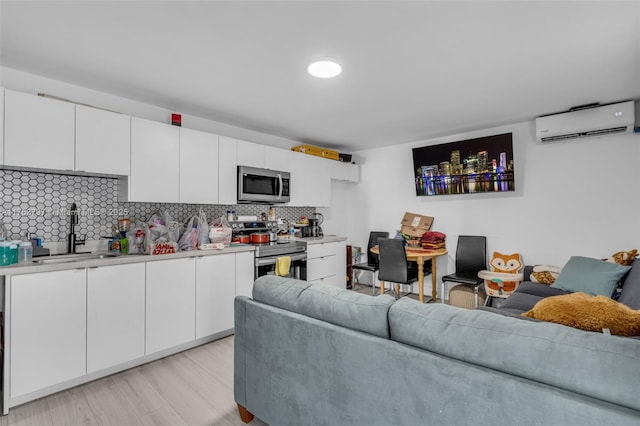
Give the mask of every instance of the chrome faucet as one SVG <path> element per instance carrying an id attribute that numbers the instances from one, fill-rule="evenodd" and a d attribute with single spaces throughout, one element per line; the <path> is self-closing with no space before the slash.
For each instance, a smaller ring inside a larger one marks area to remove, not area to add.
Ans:
<path id="1" fill-rule="evenodd" d="M 83 239 L 78 239 L 75 233 L 75 227 L 78 223 L 78 216 L 77 205 L 73 202 L 70 207 L 69 222 L 69 233 L 67 237 L 67 249 L 68 253 L 76 253 L 76 245 L 84 245 L 86 241 L 86 237 Z"/>

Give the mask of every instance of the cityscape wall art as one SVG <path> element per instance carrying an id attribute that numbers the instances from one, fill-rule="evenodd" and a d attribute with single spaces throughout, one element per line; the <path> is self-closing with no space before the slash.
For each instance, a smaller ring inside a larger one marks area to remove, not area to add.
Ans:
<path id="1" fill-rule="evenodd" d="M 462 194 L 515 191 L 512 132 L 496 135 L 416 148 L 413 149 L 413 168 L 415 180 L 416 196 L 428 196 L 454 194 Z"/>

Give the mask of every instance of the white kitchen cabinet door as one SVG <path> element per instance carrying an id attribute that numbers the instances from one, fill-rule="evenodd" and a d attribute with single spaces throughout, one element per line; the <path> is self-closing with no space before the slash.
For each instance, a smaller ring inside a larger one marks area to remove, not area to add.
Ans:
<path id="1" fill-rule="evenodd" d="M 144 263 L 124 265 L 106 266 L 87 269 L 87 374 L 123 363 L 141 357 L 145 355 L 145 267 Z"/>
<path id="2" fill-rule="evenodd" d="M 145 354 L 150 354 L 195 340 L 195 258 L 185 258 L 146 262 L 146 341 Z"/>
<path id="3" fill-rule="evenodd" d="M 219 136 L 219 143 L 218 176 L 218 188 L 219 204 L 228 205 L 233 205 L 237 203 L 237 148 L 237 142 L 235 139 L 223 136 Z"/>
<path id="4" fill-rule="evenodd" d="M 180 181 L 179 199 L 181 203 L 204 204 L 218 204 L 218 188 L 219 184 L 218 177 L 219 146 L 218 135 L 203 132 L 189 129 L 180 128 Z"/>
<path id="5" fill-rule="evenodd" d="M 69 270 L 13 276 L 11 282 L 10 308 L 11 312 L 10 333 L 10 345 L 4 349 L 11 352 L 10 380 L 10 394 L 12 398 L 27 394 L 56 384 L 82 376 L 86 373 L 86 269 Z"/>
<path id="6" fill-rule="evenodd" d="M 309 155 L 298 152 L 290 151 L 287 155 L 289 163 L 289 171 L 291 175 L 290 186 L 290 201 L 287 206 L 311 206 L 310 202 L 307 202 L 307 197 L 311 198 L 306 187 L 306 174 L 307 174 L 305 158 Z"/>
<path id="7" fill-rule="evenodd" d="M 74 170 L 75 118 L 75 104 L 5 89 L 4 165 L 60 170 Z"/>
<path id="8" fill-rule="evenodd" d="M 196 259 L 196 340 L 211 335 L 234 328 L 234 306 L 236 270 L 235 254 L 203 256 Z"/>
<path id="9" fill-rule="evenodd" d="M 240 165 L 261 168 L 265 168 L 265 146 L 260 144 L 241 140 L 237 140 L 237 164 Z"/>
<path id="10" fill-rule="evenodd" d="M 310 282 L 330 284 L 339 288 L 346 288 L 346 242 L 334 242 L 314 244 L 308 246 L 307 253 L 308 257 L 307 264 L 307 280 Z"/>
<path id="11" fill-rule="evenodd" d="M 264 146 L 265 160 L 264 164 L 267 169 L 280 171 L 284 171 L 291 172 L 291 169 L 293 157 L 290 155 L 294 153 L 292 151 L 278 148 L 270 146 Z"/>
<path id="12" fill-rule="evenodd" d="M 316 207 L 329 207 L 331 200 L 331 171 L 326 162 L 331 161 L 323 158 L 304 154 L 304 164 L 304 189 L 306 196 L 306 205 Z"/>
<path id="13" fill-rule="evenodd" d="M 346 163 L 344 163 L 345 169 L 345 180 L 349 182 L 352 182 L 356 183 L 360 181 L 360 166 L 356 164 Z"/>
<path id="14" fill-rule="evenodd" d="M 254 252 L 244 252 L 236 253 L 236 283 L 235 290 L 236 296 L 241 296 L 252 297 L 252 291 L 254 279 Z"/>
<path id="15" fill-rule="evenodd" d="M 131 120 L 130 116 L 100 109 L 80 105 L 76 105 L 75 162 L 75 170 L 97 173 L 128 176 L 130 172 L 130 143 L 131 137 L 130 124 Z"/>
<path id="16" fill-rule="evenodd" d="M 179 139 L 180 127 L 143 119 L 131 117 L 131 168 L 129 180 L 129 202 L 179 202 Z"/>
<path id="17" fill-rule="evenodd" d="M 4 88 L 0 87 L 0 165 L 4 164 Z"/>

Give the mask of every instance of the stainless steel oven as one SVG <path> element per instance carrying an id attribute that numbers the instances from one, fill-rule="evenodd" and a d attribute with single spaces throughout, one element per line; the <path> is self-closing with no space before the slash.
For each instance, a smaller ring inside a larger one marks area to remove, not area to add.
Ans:
<path id="1" fill-rule="evenodd" d="M 276 255 L 259 256 L 256 252 L 255 263 L 255 269 L 254 278 L 266 275 L 276 275 L 276 263 L 279 256 L 290 256 L 291 260 L 288 277 L 302 280 L 306 280 L 307 256 L 306 249 L 304 252 Z"/>

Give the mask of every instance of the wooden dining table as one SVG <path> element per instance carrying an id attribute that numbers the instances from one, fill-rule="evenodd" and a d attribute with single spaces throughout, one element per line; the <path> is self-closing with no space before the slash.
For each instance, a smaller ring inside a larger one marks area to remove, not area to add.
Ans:
<path id="1" fill-rule="evenodd" d="M 433 250 L 431 249 L 425 249 L 418 247 L 412 247 L 406 246 L 405 249 L 407 260 L 416 262 L 418 266 L 419 301 L 424 304 L 424 261 L 431 259 L 432 261 L 431 271 L 432 279 L 432 300 L 436 302 L 437 296 L 437 276 L 436 271 L 437 257 L 448 254 L 446 248 Z M 370 249 L 372 253 L 379 255 L 379 246 L 375 246 Z M 381 294 L 384 294 L 384 282 L 381 282 Z"/>

